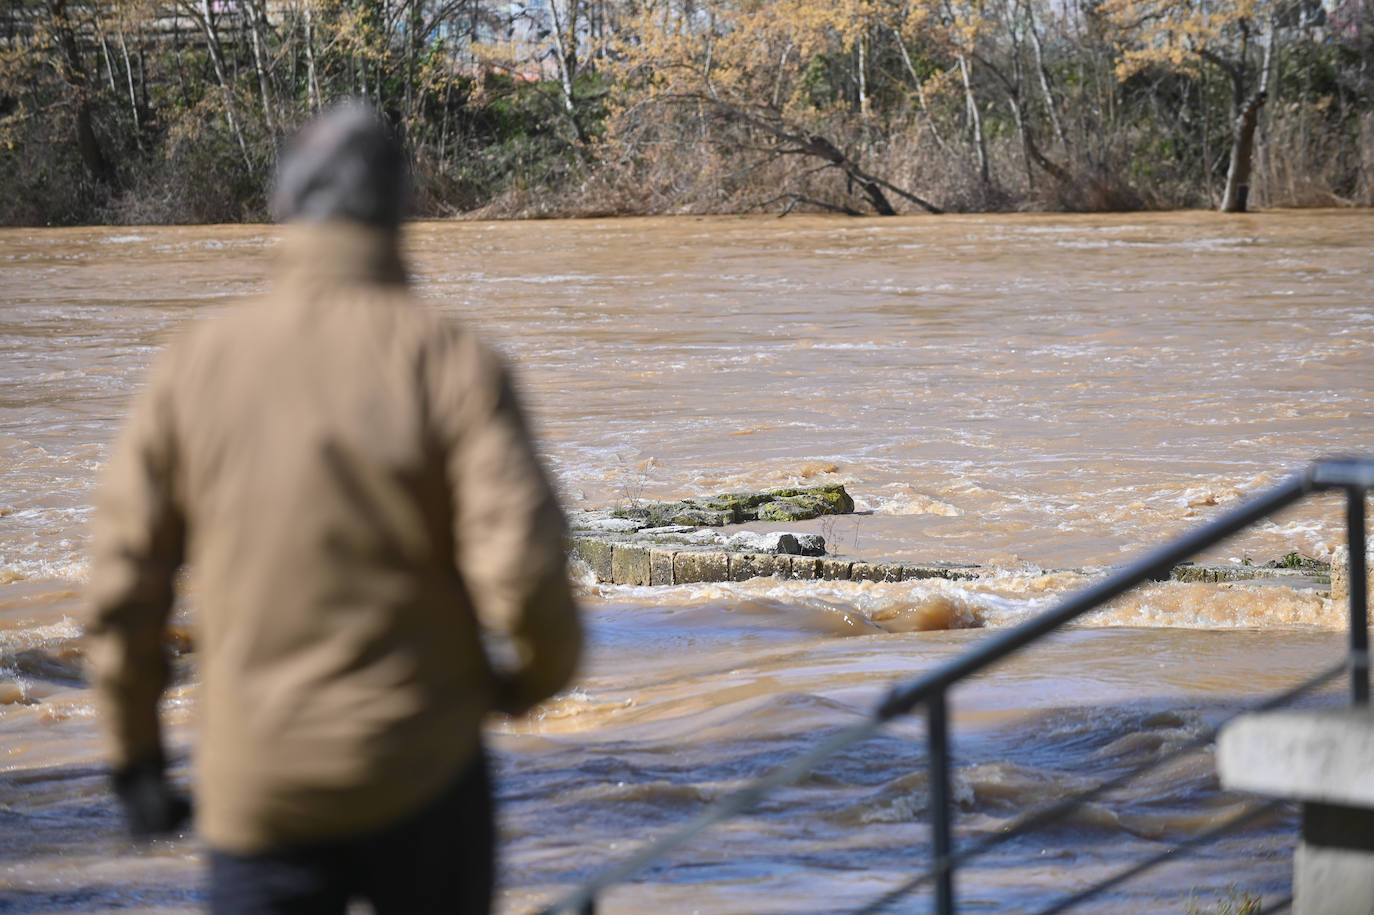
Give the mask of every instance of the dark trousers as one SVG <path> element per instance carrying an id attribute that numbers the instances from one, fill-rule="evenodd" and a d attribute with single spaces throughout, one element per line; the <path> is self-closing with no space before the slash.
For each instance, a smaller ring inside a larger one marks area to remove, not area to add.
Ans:
<path id="1" fill-rule="evenodd" d="M 417 813 L 373 833 L 353 838 L 247 855 L 210 852 L 210 898 L 212 915 L 344 915 L 350 899 L 366 899 L 378 915 L 437 915 L 443 913 L 488 913 L 491 906 L 494 864 L 494 831 L 489 778 L 482 752 L 441 797 Z"/>

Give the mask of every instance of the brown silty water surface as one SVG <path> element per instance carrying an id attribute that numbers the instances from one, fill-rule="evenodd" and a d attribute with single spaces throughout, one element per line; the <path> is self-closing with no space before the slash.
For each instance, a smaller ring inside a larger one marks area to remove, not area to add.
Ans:
<path id="1" fill-rule="evenodd" d="M 1072 588 L 1326 453 L 1374 451 L 1374 213 L 1316 212 L 1250 215 L 984 216 L 873 220 L 734 218 L 413 225 L 407 239 L 419 296 L 480 329 L 516 362 L 529 411 L 570 508 L 798 483 L 844 482 L 861 513 L 798 525 L 852 557 L 977 563 L 993 571 L 973 582 L 842 583 L 773 581 L 640 589 L 581 583 L 592 647 L 577 684 L 524 722 L 493 721 L 489 739 L 501 778 L 503 912 L 541 906 L 726 793 L 860 718 L 887 690 L 1053 604 Z M 191 836 L 131 848 L 105 789 L 79 639 L 87 522 L 94 479 L 146 365 L 171 332 L 263 287 L 277 235 L 271 227 L 0 230 L 0 907 L 14 911 L 197 910 L 203 899 L 200 844 Z M 1019 814 L 1154 758 L 1260 697 L 1297 681 L 1340 656 L 1345 615 L 1319 587 L 1151 585 L 952 693 L 959 840 L 988 836 Z M 831 912 L 858 908 L 914 874 L 929 857 L 923 720 L 895 724 L 603 897 L 603 911 Z M 1209 752 L 1173 765 L 1030 838 L 1012 842 L 960 875 L 960 900 L 992 911 L 1030 911 L 1231 814 L 1243 800 L 1218 788 Z M 1211 904 L 1232 883 L 1268 899 L 1288 893 L 1296 818 L 1290 811 L 1092 904 L 1092 911 L 1159 912 Z M 1295 551 L 1324 560 L 1343 540 L 1338 501 L 1308 501 L 1203 558 L 1266 561 Z M 166 703 L 178 779 L 190 781 L 196 687 L 193 597 L 180 613 L 179 678 Z M 930 899 L 918 891 L 890 910 L 927 912 Z M 1304 701 L 1340 703 L 1333 689 Z"/>

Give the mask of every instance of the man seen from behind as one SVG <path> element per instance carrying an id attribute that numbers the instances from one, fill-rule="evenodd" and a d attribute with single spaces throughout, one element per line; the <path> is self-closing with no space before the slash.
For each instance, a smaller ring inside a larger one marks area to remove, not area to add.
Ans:
<path id="1" fill-rule="evenodd" d="M 404 157 L 392 135 L 363 107 L 349 104 L 307 125 L 280 166 L 273 207 L 288 224 L 269 294 L 196 325 L 158 359 L 103 472 L 95 519 L 87 644 L 115 786 L 136 833 L 174 829 L 186 808 L 168 787 L 157 702 L 168 680 L 163 639 L 179 567 L 191 568 L 199 678 L 195 820 L 210 850 L 211 910 L 217 913 L 340 913 L 352 899 L 367 899 L 378 913 L 486 912 L 492 896 L 493 825 L 479 723 L 492 710 L 519 715 L 567 684 L 579 654 L 580 630 L 565 568 L 563 515 L 539 463 L 503 362 L 468 331 L 411 300 L 398 244 L 406 200 Z M 498 668 L 483 651 L 484 632 L 506 640 L 512 658 Z"/>

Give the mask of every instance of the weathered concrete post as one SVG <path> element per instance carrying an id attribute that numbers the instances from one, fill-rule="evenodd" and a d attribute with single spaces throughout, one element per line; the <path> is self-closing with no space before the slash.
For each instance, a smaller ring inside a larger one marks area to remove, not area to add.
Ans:
<path id="1" fill-rule="evenodd" d="M 1367 706 L 1339 710 L 1270 712 L 1243 716 L 1223 729 L 1218 740 L 1217 763 L 1223 786 L 1297 800 L 1302 802 L 1302 832 L 1294 863 L 1294 914 L 1299 915 L 1374 915 L 1374 712 Z"/>

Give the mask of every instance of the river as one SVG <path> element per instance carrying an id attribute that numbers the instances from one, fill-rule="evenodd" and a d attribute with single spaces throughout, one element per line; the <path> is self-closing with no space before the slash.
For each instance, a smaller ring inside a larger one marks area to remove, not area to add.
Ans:
<path id="1" fill-rule="evenodd" d="M 599 584 L 575 567 L 590 634 L 589 656 L 575 686 L 523 722 L 493 721 L 488 737 L 500 779 L 501 911 L 524 912 L 545 904 L 725 794 L 860 718 L 887 690 L 1049 606 L 1073 588 L 1328 453 L 1374 453 L 1374 212 L 1329 211 L 1250 214 L 1010 215 L 872 219 L 739 217 L 411 225 L 406 245 L 419 297 L 477 328 L 511 358 L 548 463 L 570 508 L 788 484 L 843 482 L 859 513 L 795 525 L 855 558 L 975 563 L 989 571 L 977 580 L 879 583 L 757 581 L 649 589 Z M 263 288 L 278 235 L 271 226 L 0 230 L 0 911 L 22 912 L 195 911 L 203 898 L 199 843 L 190 835 L 131 847 L 103 782 L 79 635 L 87 527 L 95 477 L 148 362 L 173 332 Z M 992 835 L 1019 813 L 1142 763 L 1340 657 L 1345 613 L 1317 586 L 1171 584 L 1150 585 L 954 691 L 951 702 L 958 840 Z M 928 862 L 924 723 L 903 719 L 601 898 L 603 912 L 817 913 L 856 910 L 914 874 Z M 1219 788 L 1208 752 L 1168 767 L 1051 829 L 1010 843 L 959 874 L 959 899 L 973 911 L 1028 912 L 1213 824 L 1244 802 Z M 1087 911 L 1213 911 L 1231 886 L 1269 900 L 1289 893 L 1297 816 L 1290 811 L 1094 901 Z M 1294 552 L 1324 560 L 1344 541 L 1340 502 L 1318 497 L 1202 557 L 1209 562 L 1265 562 Z M 189 782 L 196 683 L 192 651 L 165 705 L 179 781 Z M 924 890 L 899 900 L 890 911 L 929 912 Z M 1339 704 L 1334 687 L 1303 701 Z"/>

